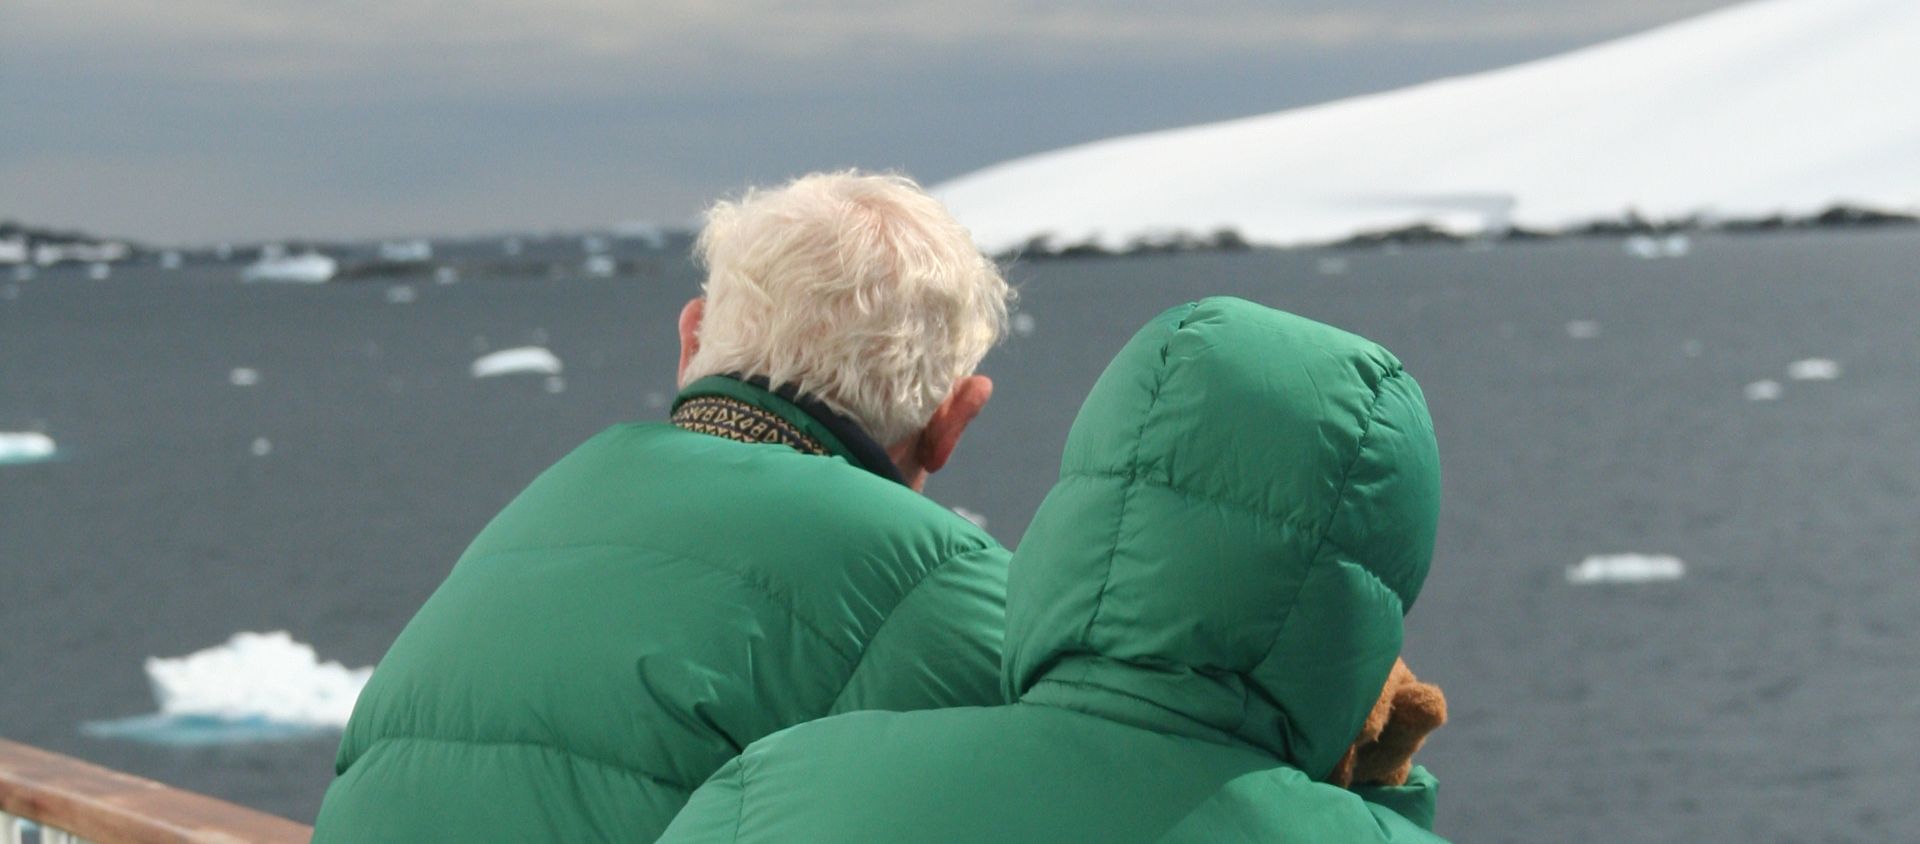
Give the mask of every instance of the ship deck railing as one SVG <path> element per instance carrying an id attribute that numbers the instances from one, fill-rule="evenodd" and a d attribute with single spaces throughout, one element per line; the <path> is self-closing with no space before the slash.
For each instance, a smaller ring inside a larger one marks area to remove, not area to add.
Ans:
<path id="1" fill-rule="evenodd" d="M 22 744 L 0 739 L 0 844 L 174 844 L 291 844 L 310 841 L 312 828 L 290 820 Z"/>

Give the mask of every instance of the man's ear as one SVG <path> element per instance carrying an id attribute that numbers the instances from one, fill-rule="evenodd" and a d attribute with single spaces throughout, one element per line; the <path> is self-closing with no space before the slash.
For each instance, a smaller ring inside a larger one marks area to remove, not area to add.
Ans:
<path id="1" fill-rule="evenodd" d="M 699 333 L 704 313 L 704 300 L 701 296 L 692 299 L 683 307 L 678 319 L 678 332 L 680 351 L 676 382 L 684 386 L 684 376 L 690 362 L 699 349 Z"/>
<path id="2" fill-rule="evenodd" d="M 993 393 L 993 383 L 988 377 L 975 374 L 960 379 L 930 419 L 918 441 L 915 456 L 920 466 L 928 473 L 936 472 L 943 468 L 958 445 L 965 430 L 987 403 Z"/>

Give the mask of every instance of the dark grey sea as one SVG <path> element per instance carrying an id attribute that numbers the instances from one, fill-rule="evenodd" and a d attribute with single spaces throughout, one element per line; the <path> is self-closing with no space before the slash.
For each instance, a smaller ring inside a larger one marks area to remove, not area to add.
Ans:
<path id="1" fill-rule="evenodd" d="M 1118 345 L 1154 312 L 1206 294 L 1235 294 L 1342 326 L 1387 344 L 1425 386 L 1442 442 L 1446 501 L 1434 572 L 1409 621 L 1408 662 L 1447 691 L 1453 716 L 1422 756 L 1443 782 L 1439 831 L 1461 842 L 1889 841 L 1911 837 L 1920 816 L 1920 428 L 1920 232 L 1695 236 L 1684 258 L 1635 258 L 1616 240 L 1093 259 L 1019 264 L 1020 329 L 985 362 L 998 392 L 931 496 L 980 515 L 1003 542 L 1016 543 L 1049 484 L 1075 406 Z M 122 267 L 103 281 L 60 267 L 19 282 L 0 272 L 0 431 L 43 431 L 59 444 L 55 460 L 0 467 L 0 735 L 309 821 L 329 778 L 336 736 L 168 745 L 94 736 L 84 726 L 155 711 L 142 661 L 217 646 L 236 632 L 282 630 L 349 666 L 372 665 L 483 523 L 539 471 L 603 426 L 662 416 L 673 387 L 675 313 L 699 279 L 677 250 L 627 260 L 614 277 L 406 278 L 313 286 L 238 284 L 235 266 Z M 564 360 L 563 376 L 471 377 L 480 353 L 542 345 Z M 1596 559 L 1626 553 L 1677 559 L 1637 570 Z"/>

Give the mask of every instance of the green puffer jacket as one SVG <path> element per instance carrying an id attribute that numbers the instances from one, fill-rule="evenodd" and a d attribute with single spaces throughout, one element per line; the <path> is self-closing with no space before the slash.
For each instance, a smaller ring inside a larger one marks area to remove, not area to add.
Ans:
<path id="1" fill-rule="evenodd" d="M 318 842 L 652 841 L 701 782 L 754 740 L 796 723 L 855 709 L 903 710 L 998 703 L 1006 552 L 977 527 L 892 479 L 844 434 L 780 395 L 730 377 L 691 384 L 676 403 L 675 424 L 623 424 L 598 435 L 540 476 L 482 532 L 381 661 L 354 710 L 315 829 Z M 727 436 L 797 443 L 741 442 Z"/>
<path id="2" fill-rule="evenodd" d="M 714 774 L 676 819 L 661 842 L 869 842 L 1430 841 L 1434 780 L 1419 768 L 1406 786 L 1355 793 L 1323 783 L 1359 730 L 1401 647 L 1403 613 L 1414 601 L 1430 563 L 1438 512 L 1440 467 L 1423 394 L 1388 351 L 1352 334 L 1239 300 L 1211 299 L 1164 313 L 1134 337 L 1095 385 L 1069 435 L 1059 481 L 1045 500 L 1011 562 L 1004 679 L 1014 705 L 913 713 L 852 713 L 795 727 L 758 742 Z"/>

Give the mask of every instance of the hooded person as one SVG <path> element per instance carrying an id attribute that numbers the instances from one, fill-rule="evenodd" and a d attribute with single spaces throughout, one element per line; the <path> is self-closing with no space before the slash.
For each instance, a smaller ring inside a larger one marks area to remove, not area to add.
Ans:
<path id="1" fill-rule="evenodd" d="M 596 436 L 538 477 L 481 532 L 376 668 L 353 712 L 316 825 L 314 841 L 653 841 L 699 784 L 752 741 L 795 723 L 850 710 L 901 710 L 1002 702 L 999 678 L 1006 551 L 974 525 L 916 492 L 946 462 L 992 386 L 973 370 L 1004 329 L 1009 287 L 941 205 L 901 176 L 818 174 L 714 206 L 697 246 L 709 276 L 680 316 L 680 385 L 669 422 L 618 425 Z"/>
<path id="2" fill-rule="evenodd" d="M 1149 842 L 1171 835 L 1188 841 L 1429 842 L 1435 780 L 1417 765 L 1401 786 L 1351 790 L 1328 783 L 1374 708 L 1402 646 L 1402 619 L 1425 579 L 1434 542 L 1440 489 L 1436 442 L 1421 390 L 1387 350 L 1352 334 L 1241 300 L 1217 297 L 1169 310 L 1139 330 L 1097 381 L 1070 431 L 1059 475 L 1010 563 L 1003 679 L 1010 705 L 906 713 L 856 712 L 796 726 L 755 743 L 701 786 L 661 842 Z"/>

